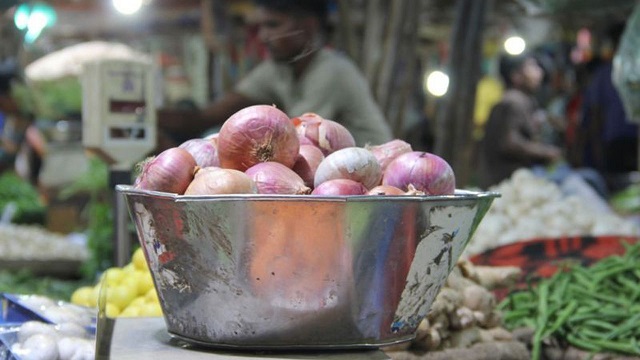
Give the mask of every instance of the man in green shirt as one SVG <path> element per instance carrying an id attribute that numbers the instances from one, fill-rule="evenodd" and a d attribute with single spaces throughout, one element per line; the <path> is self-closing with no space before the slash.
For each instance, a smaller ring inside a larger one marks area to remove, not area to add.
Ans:
<path id="1" fill-rule="evenodd" d="M 257 9 L 256 20 L 259 31 L 259 37 L 269 50 L 270 58 L 257 66 L 229 92 L 206 108 L 188 113 L 166 109 L 158 112 L 159 130 L 181 135 L 183 139 L 199 136 L 207 129 L 221 125 L 232 114 L 245 107 L 258 104 L 273 104 L 293 118 L 307 112 L 313 112 L 325 118 L 337 121 L 350 130 L 359 146 L 367 144 L 375 145 L 391 140 L 391 132 L 382 112 L 376 103 L 366 80 L 354 63 L 345 56 L 324 46 L 327 6 L 324 0 L 256 0 Z"/>

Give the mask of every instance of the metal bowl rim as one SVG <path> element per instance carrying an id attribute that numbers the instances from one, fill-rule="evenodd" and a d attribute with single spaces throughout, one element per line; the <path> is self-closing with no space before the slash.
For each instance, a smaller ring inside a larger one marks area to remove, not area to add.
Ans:
<path id="1" fill-rule="evenodd" d="M 117 192 L 127 195 L 138 195 L 171 199 L 176 202 L 203 201 L 308 201 L 345 202 L 361 201 L 374 202 L 409 201 L 414 202 L 445 201 L 455 201 L 478 200 L 484 198 L 496 198 L 501 197 L 500 193 L 493 191 L 479 191 L 456 189 L 454 195 L 347 195 L 349 196 L 301 195 L 265 194 L 232 194 L 210 195 L 180 195 L 173 193 L 138 189 L 131 185 L 118 184 L 116 187 Z"/>

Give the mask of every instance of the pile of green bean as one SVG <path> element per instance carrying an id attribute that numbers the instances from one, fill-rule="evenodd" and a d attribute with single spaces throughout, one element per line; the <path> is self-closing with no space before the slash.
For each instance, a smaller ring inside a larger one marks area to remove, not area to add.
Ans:
<path id="1" fill-rule="evenodd" d="M 528 287 L 528 289 L 510 293 L 497 307 L 502 310 L 506 327 L 512 329 L 525 326 L 535 329 L 532 347 L 532 359 L 540 359 L 543 340 L 552 337 L 593 353 L 612 352 L 635 355 L 640 355 L 640 242 L 633 244 L 627 244 L 624 255 L 607 257 L 587 267 L 573 264 L 551 277 Z"/>

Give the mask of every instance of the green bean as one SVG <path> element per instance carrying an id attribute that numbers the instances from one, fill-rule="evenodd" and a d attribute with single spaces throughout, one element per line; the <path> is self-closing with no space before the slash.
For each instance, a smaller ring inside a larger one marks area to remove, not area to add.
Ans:
<path id="1" fill-rule="evenodd" d="M 623 275 L 619 275 L 615 278 L 620 284 L 624 288 L 630 291 L 631 292 L 630 296 L 630 300 L 631 302 L 635 302 L 636 298 L 640 295 L 640 287 L 636 282 L 636 281 L 629 279 L 625 276 Z"/>
<path id="2" fill-rule="evenodd" d="M 605 271 L 599 272 L 597 275 L 594 279 L 595 284 L 597 284 L 603 280 L 613 275 L 619 274 L 619 273 L 634 269 L 634 268 L 638 266 L 634 264 L 625 264 L 627 265 L 622 265 L 610 268 Z"/>
<path id="3" fill-rule="evenodd" d="M 628 300 L 617 298 L 613 296 L 596 292 L 589 292 L 579 288 L 575 288 L 574 291 L 578 294 L 576 295 L 591 296 L 609 303 L 614 303 L 618 304 L 622 306 L 627 306 L 628 304 Z"/>
<path id="4" fill-rule="evenodd" d="M 529 303 L 533 302 L 535 298 L 534 297 L 531 293 L 523 291 L 519 291 L 515 293 L 514 293 L 509 296 L 510 305 L 514 308 L 517 308 L 518 305 L 522 303 Z"/>
<path id="5" fill-rule="evenodd" d="M 631 344 L 634 349 L 637 353 L 640 353 L 640 347 L 636 338 L 632 338 L 631 340 Z"/>
<path id="6" fill-rule="evenodd" d="M 620 342 L 600 339 L 591 339 L 593 344 L 602 348 L 600 349 L 636 355 L 640 355 L 640 352 L 637 351 L 637 346 L 635 346 L 631 342 L 627 343 Z"/>
<path id="7" fill-rule="evenodd" d="M 568 319 L 567 323 L 573 326 L 577 323 L 581 323 L 587 320 L 595 319 L 597 320 L 613 322 L 618 322 L 623 320 L 629 316 L 621 311 L 618 315 L 610 314 L 604 314 L 595 310 L 589 313 L 585 313 L 577 314 Z"/>
<path id="8" fill-rule="evenodd" d="M 549 336 L 559 329 L 575 311 L 578 307 L 578 302 L 575 300 L 571 300 L 569 304 L 558 314 L 556 319 L 553 323 L 545 332 L 545 337 Z"/>
<path id="9" fill-rule="evenodd" d="M 611 339 L 624 333 L 628 330 L 638 329 L 637 328 L 640 321 L 640 313 L 636 313 L 636 314 L 627 320 L 620 324 L 617 328 L 606 334 L 605 339 Z"/>
<path id="10" fill-rule="evenodd" d="M 517 320 L 519 318 L 526 317 L 530 315 L 531 311 L 527 309 L 517 309 L 519 310 L 514 310 L 506 313 L 505 315 L 504 313 L 503 319 L 504 321 L 509 322 Z"/>
<path id="11" fill-rule="evenodd" d="M 529 325 L 535 329 L 532 347 L 532 359 L 538 359 L 541 355 L 542 340 L 551 336 L 562 338 L 573 345 L 592 352 L 608 351 L 629 354 L 640 355 L 640 302 L 640 243 L 625 245 L 626 253 L 622 256 L 611 256 L 601 260 L 588 267 L 578 265 L 570 266 L 558 272 L 549 278 L 540 280 L 537 284 L 529 283 L 527 289 L 509 295 L 507 300 L 501 306 L 505 310 L 504 319 L 506 326 L 521 325 Z"/>
<path id="12" fill-rule="evenodd" d="M 603 332 L 598 330 L 596 330 L 589 328 L 583 326 L 583 327 L 580 328 L 580 335 L 585 338 L 591 340 L 597 339 L 601 339 L 602 337 Z"/>
<path id="13" fill-rule="evenodd" d="M 573 276 L 577 282 L 581 284 L 585 287 L 591 290 L 593 289 L 594 282 L 589 279 L 588 279 L 586 275 L 576 271 L 576 272 L 573 273 Z"/>
<path id="14" fill-rule="evenodd" d="M 566 336 L 566 340 L 571 344 L 579 348 L 595 352 L 600 352 L 602 348 L 592 343 L 590 339 L 588 340 L 582 339 L 573 334 L 569 334 Z"/>
<path id="15" fill-rule="evenodd" d="M 583 321 L 583 325 L 610 331 L 617 329 L 617 327 L 608 322 L 597 319 L 590 319 Z"/>
<path id="16" fill-rule="evenodd" d="M 539 286 L 539 295 L 537 320 L 536 329 L 533 340 L 532 357 L 535 360 L 540 359 L 543 333 L 548 320 L 548 305 L 549 287 L 548 283 L 543 282 Z"/>
<path id="17" fill-rule="evenodd" d="M 567 290 L 569 284 L 571 280 L 571 277 L 564 274 L 566 276 L 564 276 L 559 280 L 558 281 L 559 283 L 556 290 L 554 292 L 552 296 L 553 300 L 560 302 L 563 300 Z"/>

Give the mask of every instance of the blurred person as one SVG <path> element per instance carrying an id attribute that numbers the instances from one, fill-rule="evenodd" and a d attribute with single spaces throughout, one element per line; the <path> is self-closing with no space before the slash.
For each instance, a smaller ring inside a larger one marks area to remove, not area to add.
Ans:
<path id="1" fill-rule="evenodd" d="M 20 112 L 19 106 L 13 97 L 11 91 L 11 85 L 16 74 L 4 72 L 0 74 L 0 172 L 10 171 L 14 171 L 16 158 L 21 146 L 25 140 L 26 131 L 31 123 L 30 119 Z"/>
<path id="2" fill-rule="evenodd" d="M 583 143 L 586 159 L 589 165 L 606 174 L 615 174 L 638 171 L 638 125 L 629 122 L 619 94 L 612 81 L 612 62 L 610 58 L 604 60 L 595 71 L 585 92 L 582 107 L 582 120 L 580 129 L 583 137 Z M 608 29 L 608 36 L 612 44 L 614 52 L 617 48 L 625 26 L 625 23 L 617 23 Z"/>
<path id="3" fill-rule="evenodd" d="M 231 115 L 244 107 L 260 104 L 273 104 L 292 117 L 308 112 L 313 112 L 325 118 L 339 122 L 350 130 L 359 146 L 382 143 L 392 139 L 391 131 L 369 88 L 367 81 L 354 63 L 345 56 L 325 46 L 327 23 L 327 2 L 320 0 L 299 1 L 295 0 L 256 0 L 256 24 L 260 41 L 267 47 L 270 57 L 259 64 L 238 83 L 234 89 L 203 109 L 189 111 L 166 109 L 161 109 L 158 113 L 159 132 L 173 135 L 174 144 L 190 138 L 201 136 L 207 130 L 216 129 Z M 161 142 L 160 147 L 172 146 L 171 142 Z"/>
<path id="4" fill-rule="evenodd" d="M 609 193 L 606 183 L 601 174 L 590 168 L 573 168 L 565 161 L 561 145 L 546 142 L 543 138 L 544 126 L 548 120 L 546 114 L 539 106 L 535 96 L 544 76 L 543 71 L 533 53 L 517 56 L 503 57 L 500 62 L 500 73 L 504 81 L 506 90 L 500 102 L 493 107 L 486 125 L 485 135 L 480 144 L 480 156 L 479 185 L 484 188 L 497 184 L 511 176 L 514 171 L 520 168 L 530 168 L 536 175 L 556 183 L 567 193 L 576 192 L 594 201 L 606 199 Z"/>
<path id="5" fill-rule="evenodd" d="M 486 188 L 510 177 L 515 170 L 524 167 L 532 167 L 536 165 L 550 165 L 562 158 L 562 150 L 557 146 L 540 141 L 539 134 L 544 117 L 535 98 L 535 93 L 541 85 L 544 75 L 543 70 L 533 55 L 529 54 L 524 54 L 519 56 L 503 56 L 500 60 L 499 71 L 505 86 L 505 90 L 501 99 L 492 109 L 485 125 L 484 136 L 480 143 L 478 183 L 481 187 Z"/>

